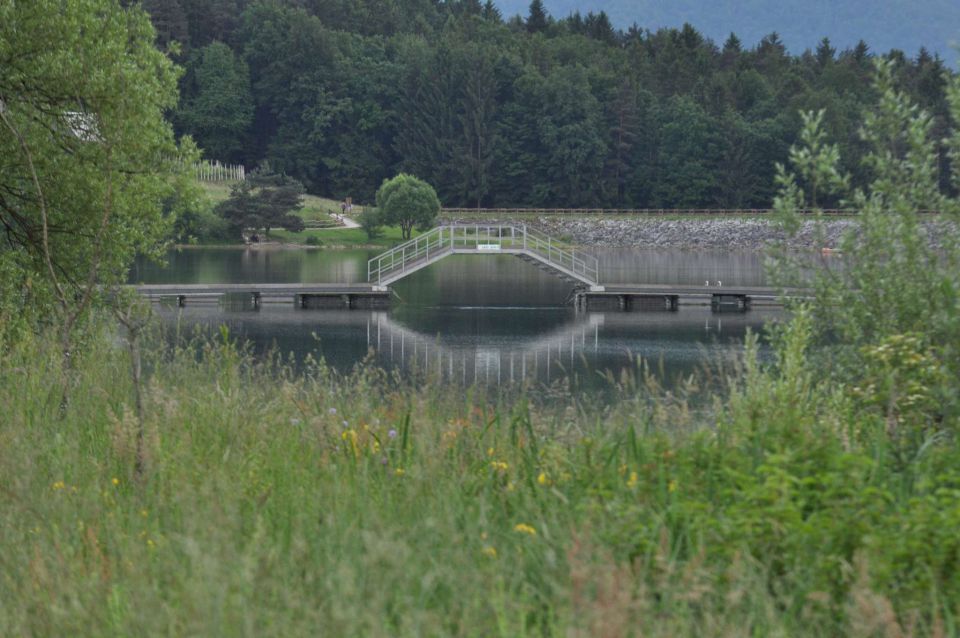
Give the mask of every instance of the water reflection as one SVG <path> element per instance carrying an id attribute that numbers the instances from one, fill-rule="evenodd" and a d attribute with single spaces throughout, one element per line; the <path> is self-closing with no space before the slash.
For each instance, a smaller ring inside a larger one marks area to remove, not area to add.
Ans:
<path id="1" fill-rule="evenodd" d="M 638 358 L 648 361 L 668 387 L 705 365 L 734 357 L 740 352 L 747 330 L 761 331 L 763 324 L 780 316 L 778 311 L 766 310 L 734 315 L 715 315 L 708 308 L 688 307 L 675 312 L 627 313 L 578 313 L 566 308 L 401 307 L 392 311 L 306 311 L 283 307 L 268 307 L 256 312 L 228 312 L 214 306 L 160 310 L 168 326 L 198 325 L 212 335 L 224 324 L 233 336 L 249 342 L 258 354 L 271 350 L 293 354 L 295 362 L 302 362 L 308 354 L 322 357 L 330 366 L 345 372 L 368 357 L 384 369 L 400 371 L 405 377 L 450 382 L 463 386 L 482 385 L 548 384 L 567 377 L 594 378 L 608 371 L 618 378 L 623 371 L 636 371 Z"/>
<path id="2" fill-rule="evenodd" d="M 394 289 L 402 300 L 388 312 L 348 311 L 299 311 L 289 306 L 264 305 L 258 312 L 236 312 L 243 307 L 213 306 L 161 310 L 168 326 L 187 330 L 194 324 L 213 335 L 223 323 L 235 337 L 248 340 L 255 351 L 276 350 L 302 362 L 308 353 L 322 356 L 332 366 L 345 372 L 367 358 L 410 379 L 435 378 L 463 385 L 507 385 L 525 383 L 552 383 L 562 378 L 599 379 L 599 373 L 636 370 L 638 356 L 648 361 L 667 387 L 708 363 L 733 356 L 741 350 L 747 329 L 760 331 L 764 323 L 781 315 L 778 311 L 757 308 L 745 314 L 713 315 L 708 307 L 681 307 L 678 312 L 578 313 L 564 303 L 572 286 L 512 256 L 456 256 L 448 258 L 395 284 Z M 170 253 L 168 268 L 140 261 L 129 280 L 146 283 L 263 283 L 308 282 L 354 283 L 365 280 L 367 260 L 378 251 L 199 248 Z M 706 280 L 722 280 L 725 286 L 765 284 L 761 256 L 754 253 L 628 249 L 607 249 L 598 255 L 606 282 L 701 284 Z"/>

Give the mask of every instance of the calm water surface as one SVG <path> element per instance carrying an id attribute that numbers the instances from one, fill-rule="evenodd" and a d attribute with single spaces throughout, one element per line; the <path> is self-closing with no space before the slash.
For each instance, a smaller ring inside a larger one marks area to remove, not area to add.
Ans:
<path id="1" fill-rule="evenodd" d="M 212 330 L 225 323 L 232 334 L 249 340 L 256 351 L 275 349 L 301 357 L 318 352 L 332 366 L 346 371 L 368 356 L 387 369 L 398 369 L 407 374 L 427 374 L 461 384 L 549 383 L 568 377 L 599 380 L 602 373 L 636 370 L 638 357 L 647 360 L 668 387 L 706 364 L 731 358 L 740 352 L 747 330 L 760 331 L 765 323 L 782 317 L 781 311 L 756 309 L 746 313 L 713 314 L 707 306 L 682 307 L 678 312 L 578 313 L 565 304 L 572 286 L 512 256 L 461 256 L 452 256 L 394 285 L 400 300 L 388 311 L 295 310 L 292 306 L 268 305 L 258 311 L 241 311 L 215 306 L 198 306 L 161 311 L 166 320 L 186 331 L 195 324 Z M 133 283 L 204 283 L 365 282 L 367 261 L 376 251 L 289 250 L 285 249 L 198 248 L 171 252 L 166 268 L 140 261 L 130 275 Z M 764 285 L 762 256 L 755 253 L 614 249 L 598 251 L 603 282 L 701 284 Z"/>

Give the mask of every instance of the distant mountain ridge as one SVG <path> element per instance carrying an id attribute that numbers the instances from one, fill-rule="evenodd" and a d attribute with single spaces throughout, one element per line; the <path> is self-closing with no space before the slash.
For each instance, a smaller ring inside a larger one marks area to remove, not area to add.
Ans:
<path id="1" fill-rule="evenodd" d="M 960 53 L 955 48 L 960 38 L 960 0 L 784 0 L 777 2 L 766 0 L 544 0 L 545 7 L 554 18 L 564 18 L 578 10 L 582 13 L 605 11 L 616 27 L 625 29 L 634 23 L 644 29 L 655 30 L 662 27 L 679 27 L 688 22 L 720 45 L 732 31 L 748 46 L 752 47 L 765 35 L 776 31 L 791 52 L 797 53 L 814 48 L 825 35 L 838 50 L 853 47 L 862 38 L 876 54 L 895 48 L 914 56 L 921 47 L 936 53 L 955 69 Z M 517 14 L 526 17 L 530 0 L 496 0 L 505 18 Z"/>

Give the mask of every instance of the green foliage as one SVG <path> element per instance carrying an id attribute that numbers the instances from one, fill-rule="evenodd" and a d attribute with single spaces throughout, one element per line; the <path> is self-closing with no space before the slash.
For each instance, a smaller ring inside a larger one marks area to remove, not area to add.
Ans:
<path id="1" fill-rule="evenodd" d="M 217 205 L 216 211 L 228 224 L 232 235 L 236 237 L 248 229 L 262 229 L 265 235 L 269 236 L 270 229 L 278 227 L 288 231 L 299 232 L 305 229 L 303 218 L 295 214 L 303 207 L 304 187 L 298 181 L 282 174 L 272 173 L 267 166 L 260 170 L 252 172 L 248 179 L 232 186 L 230 197 Z"/>
<path id="2" fill-rule="evenodd" d="M 694 208 L 698 202 L 717 201 L 719 185 L 716 181 L 716 171 L 710 168 L 719 164 L 721 141 L 707 113 L 689 98 L 681 97 L 669 102 L 661 116 L 659 135 L 670 152 L 660 157 L 655 170 L 653 198 L 662 207 Z"/>
<path id="3" fill-rule="evenodd" d="M 914 334 L 889 336 L 874 346 L 862 346 L 861 353 L 864 363 L 864 371 L 851 392 L 865 410 L 882 415 L 888 434 L 908 452 L 918 449 L 941 425 L 940 420 L 944 403 L 953 401 L 951 394 L 956 392 L 955 381 L 951 378 L 938 350 L 927 343 L 923 336 Z"/>
<path id="4" fill-rule="evenodd" d="M 163 51 L 173 51 L 182 52 L 184 47 L 190 44 L 187 16 L 179 0 L 145 0 L 142 4 L 143 9 L 149 14 L 156 33 L 156 45 Z"/>
<path id="5" fill-rule="evenodd" d="M 542 0 L 531 0 L 529 7 L 528 15 L 526 21 L 526 28 L 528 32 L 533 33 L 545 32 L 549 24 L 549 17 L 547 14 Z"/>
<path id="6" fill-rule="evenodd" d="M 383 233 L 381 214 L 377 208 L 373 207 L 366 207 L 360 214 L 358 218 L 358 222 L 366 235 L 368 239 L 372 240 L 380 237 Z"/>
<path id="7" fill-rule="evenodd" d="M 376 195 L 378 213 L 384 224 L 400 226 L 404 239 L 409 239 L 414 228 L 423 232 L 433 226 L 440 211 L 440 204 L 435 191 L 429 184 L 413 176 L 402 173 L 383 182 Z"/>
<path id="8" fill-rule="evenodd" d="M 550 19 L 540 1 L 524 6 L 523 17 L 503 23 L 494 3 L 373 0 L 299 3 L 178 0 L 188 18 L 191 44 L 183 86 L 184 112 L 197 115 L 196 124 L 176 120 L 212 154 L 228 153 L 251 165 L 264 160 L 303 182 L 311 194 L 370 203 L 383 180 L 403 171 L 430 182 L 445 205 L 496 207 L 771 207 L 774 162 L 784 163 L 803 126 L 798 111 L 825 111 L 821 129 L 837 146 L 852 187 L 866 187 L 870 177 L 861 160 L 866 148 L 858 135 L 861 108 L 873 101 L 871 54 L 866 45 L 841 51 L 823 42 L 817 54 L 790 56 L 777 36 L 768 36 L 754 46 L 734 38 L 720 48 L 688 24 L 680 29 L 615 31 L 604 12 Z M 944 62 L 924 52 L 912 60 L 893 52 L 897 77 L 908 94 L 930 111 L 935 132 L 948 130 Z M 938 143 L 940 188 L 948 191 L 951 161 L 945 144 Z M 820 192 L 816 201 L 828 207 L 839 202 Z M 245 65 L 249 71 L 249 89 L 241 77 Z M 219 67 L 224 72 L 210 78 L 208 71 Z"/>
<path id="9" fill-rule="evenodd" d="M 179 243 L 192 244 L 211 241 L 229 241 L 236 238 L 234 233 L 232 233 L 226 219 L 216 213 L 212 204 L 206 198 L 200 198 L 188 205 L 181 205 L 179 200 L 172 203 L 178 208 L 173 233 L 174 240 Z"/>
<path id="10" fill-rule="evenodd" d="M 5 444 L 0 463 L 0 544 L 23 550 L 4 554 L 0 586 L 0 634 L 13 635 L 87 633 L 153 635 L 180 624 L 205 634 L 238 634 L 251 625 L 293 636 L 321 625 L 337 635 L 481 633 L 503 635 L 742 635 L 836 636 L 933 635 L 953 622 L 959 590 L 960 450 L 952 437 L 935 440 L 904 462 L 883 428 L 864 428 L 853 401 L 809 359 L 815 320 L 802 310 L 780 338 L 773 367 L 761 367 L 752 341 L 739 374 L 706 413 L 675 399 L 627 393 L 599 419 L 576 405 L 538 406 L 522 401 L 489 401 L 437 386 L 397 385 L 369 367 L 341 377 L 315 361 L 299 376 L 273 360 L 254 361 L 224 333 L 220 339 L 144 349 L 151 380 L 144 413 L 145 474 L 135 474 L 136 428 L 127 354 L 106 329 L 76 358 L 77 393 L 60 422 L 48 382 L 62 361 L 49 339 L 28 336 L 0 355 L 0 437 Z M 34 603 L 38 597 L 77 601 L 69 612 Z M 917 345 L 902 341 L 893 357 L 909 364 Z"/>
<path id="11" fill-rule="evenodd" d="M 191 72 L 183 84 L 184 99 L 176 117 L 179 126 L 190 132 L 209 158 L 227 162 L 241 161 L 248 128 L 253 120 L 253 104 L 250 88 L 249 72 L 245 63 L 235 55 L 226 44 L 215 42 L 193 53 L 193 58 L 189 64 Z"/>
<path id="12" fill-rule="evenodd" d="M 19 253 L 13 260 L 37 286 L 53 286 L 63 304 L 83 296 L 90 283 L 109 284 L 122 281 L 136 253 L 158 256 L 174 218 L 162 214 L 163 206 L 186 181 L 185 167 L 197 158 L 189 146 L 179 149 L 163 114 L 175 105 L 178 72 L 168 58 L 154 47 L 154 31 L 146 14 L 137 7 L 122 9 L 115 0 L 88 0 L 64 3 L 57 0 L 0 3 L 0 138 L 0 222 L 5 230 L 5 249 Z"/>
<path id="13" fill-rule="evenodd" d="M 850 385 L 866 423 L 880 422 L 910 456 L 953 420 L 959 409 L 957 398 L 960 393 L 957 345 L 960 341 L 960 281 L 960 201 L 940 193 L 938 174 L 938 142 L 933 135 L 933 119 L 898 89 L 891 62 L 877 63 L 877 105 L 867 113 L 861 135 L 867 150 L 863 160 L 872 182 L 865 188 L 849 189 L 850 178 L 839 170 L 839 148 L 827 143 L 822 129 L 823 113 L 804 117 L 803 146 L 791 150 L 792 173 L 779 167 L 780 194 L 775 202 L 789 233 L 798 230 L 797 209 L 817 206 L 819 193 L 844 195 L 846 204 L 859 212 L 851 230 L 841 239 L 839 263 L 821 262 L 810 272 L 809 262 L 781 250 L 778 273 L 784 285 L 810 286 L 816 293 L 815 313 L 820 334 L 839 343 L 821 354 L 833 377 Z M 923 217 L 922 211 L 940 211 L 936 218 Z M 819 228 L 820 241 L 826 246 L 825 232 Z"/>

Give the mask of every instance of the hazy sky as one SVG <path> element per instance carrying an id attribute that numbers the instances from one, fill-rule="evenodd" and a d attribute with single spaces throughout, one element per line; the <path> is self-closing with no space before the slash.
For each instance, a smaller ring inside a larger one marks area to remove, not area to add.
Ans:
<path id="1" fill-rule="evenodd" d="M 604 0 L 543 0 L 553 17 L 564 18 L 576 9 L 582 12 L 606 10 L 616 26 L 624 28 L 635 22 L 643 28 L 678 27 L 687 22 L 721 45 L 731 31 L 736 32 L 746 46 L 753 46 L 766 34 L 775 31 L 794 54 L 815 46 L 826 35 L 838 49 L 853 47 L 859 39 L 865 40 L 874 52 L 884 52 L 897 47 L 914 56 L 921 46 L 938 53 L 954 67 L 960 53 L 950 46 L 960 41 L 960 0 Z M 529 0 L 498 0 L 505 17 L 528 12 Z"/>

